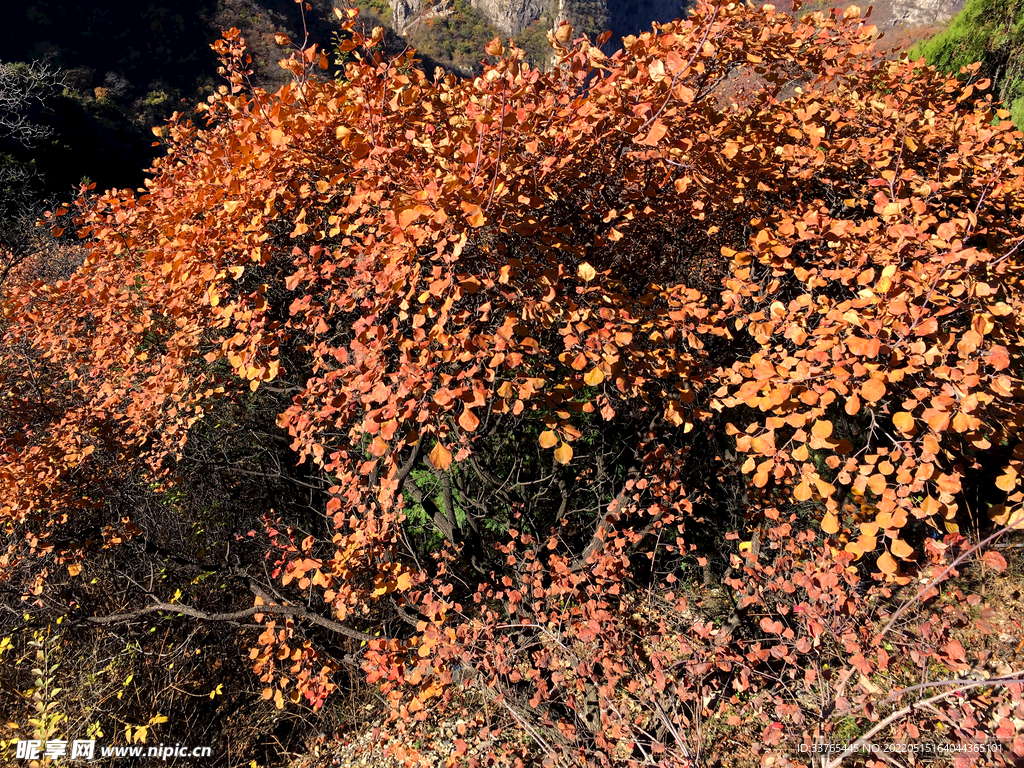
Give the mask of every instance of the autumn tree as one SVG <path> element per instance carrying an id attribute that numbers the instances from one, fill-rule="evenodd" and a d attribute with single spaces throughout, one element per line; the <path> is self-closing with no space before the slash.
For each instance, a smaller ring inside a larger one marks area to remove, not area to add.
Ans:
<path id="1" fill-rule="evenodd" d="M 483 75 L 469 81 L 420 71 L 412 52 L 390 59 L 376 51 L 384 33 L 349 33 L 345 76 L 324 82 L 325 54 L 310 46 L 283 63 L 294 81 L 271 94 L 247 86 L 243 42 L 231 31 L 217 46 L 229 82 L 203 106 L 204 128 L 178 117 L 161 132 L 168 149 L 143 191 L 113 190 L 53 215 L 71 216 L 90 253 L 66 281 L 21 280 L 4 292 L 0 508 L 8 529 L 3 572 L 41 610 L 83 611 L 76 580 L 124 546 L 167 568 L 182 562 L 167 521 L 111 503 L 131 483 L 154 498 L 190 492 L 204 472 L 259 480 L 258 504 L 212 515 L 223 537 L 197 548 L 193 564 L 215 552 L 232 586 L 212 609 L 137 582 L 116 610 L 82 619 L 105 625 L 178 614 L 204 623 L 253 617 L 264 627 L 249 655 L 268 701 L 319 706 L 355 667 L 385 695 L 390 726 L 408 740 L 428 721 L 463 716 L 453 761 L 697 764 L 721 759 L 727 727 L 749 757 L 798 762 L 797 746 L 832 741 L 838 721 L 854 722 L 865 738 L 917 738 L 936 721 L 970 744 L 996 733 L 1007 765 L 1024 752 L 1010 717 L 1021 717 L 1020 673 L 1005 670 L 982 685 L 952 679 L 984 661 L 956 635 L 969 622 L 952 578 L 979 557 L 959 529 L 982 516 L 1009 527 L 1021 522 L 1020 263 L 1022 193 L 1021 138 L 979 81 L 965 86 L 915 62 L 882 60 L 860 9 L 794 18 L 770 7 L 702 3 L 688 18 L 628 39 L 612 58 L 564 24 L 550 36 L 559 65 L 545 74 L 524 64 L 521 49 L 492 41 Z M 694 599 L 682 585 L 702 575 L 726 584 L 727 607 Z M 186 523 L 199 507 L 182 502 L 170 516 Z"/>

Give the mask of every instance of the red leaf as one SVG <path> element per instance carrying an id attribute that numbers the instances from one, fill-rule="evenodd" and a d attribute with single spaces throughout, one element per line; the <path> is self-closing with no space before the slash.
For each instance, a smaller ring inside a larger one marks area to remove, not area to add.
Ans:
<path id="1" fill-rule="evenodd" d="M 1003 572 L 1007 567 L 1007 562 L 1002 554 L 992 550 L 985 552 L 980 559 L 987 565 L 998 572 Z"/>

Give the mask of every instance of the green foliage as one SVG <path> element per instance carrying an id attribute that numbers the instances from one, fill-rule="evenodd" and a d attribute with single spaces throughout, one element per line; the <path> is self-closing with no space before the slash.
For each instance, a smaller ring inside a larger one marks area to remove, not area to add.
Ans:
<path id="1" fill-rule="evenodd" d="M 538 19 L 520 33 L 515 43 L 524 50 L 526 60 L 534 66 L 545 68 L 552 62 L 553 51 L 548 40 L 548 34 L 558 23 L 560 10 L 564 17 L 574 28 L 574 36 L 585 35 L 593 40 L 610 27 L 610 21 L 606 4 L 589 0 L 570 0 L 566 3 L 551 2 Z"/>
<path id="2" fill-rule="evenodd" d="M 577 35 L 588 35 L 592 40 L 611 27 L 607 3 L 590 0 L 567 0 L 564 4 L 564 11 L 568 20 L 573 26 Z"/>
<path id="3" fill-rule="evenodd" d="M 481 71 L 481 62 L 486 44 L 499 35 L 495 27 L 466 0 L 455 0 L 452 12 L 448 16 L 427 18 L 417 22 L 409 32 L 409 40 L 417 50 L 446 68 L 451 68 L 467 73 Z"/>
<path id="4" fill-rule="evenodd" d="M 952 74 L 958 74 L 962 68 L 977 62 L 982 62 L 981 75 L 993 79 L 995 93 L 1011 112 L 1011 118 L 1018 127 L 1024 126 L 1024 4 L 1016 0 L 968 0 L 966 6 L 951 22 L 948 28 L 931 39 L 915 46 L 910 52 L 911 58 L 925 57 L 929 64 Z"/>
<path id="5" fill-rule="evenodd" d="M 363 12 L 363 16 L 367 10 L 372 13 L 385 22 L 390 22 L 392 15 L 392 11 L 391 7 L 386 0 L 363 0 L 354 4 Z"/>

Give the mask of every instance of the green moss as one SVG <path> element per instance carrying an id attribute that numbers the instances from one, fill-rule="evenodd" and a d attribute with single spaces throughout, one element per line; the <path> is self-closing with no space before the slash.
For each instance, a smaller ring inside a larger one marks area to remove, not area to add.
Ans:
<path id="1" fill-rule="evenodd" d="M 931 39 L 912 47 L 910 57 L 916 59 L 923 55 L 929 64 L 951 74 L 959 74 L 961 68 L 977 62 L 982 62 L 981 76 L 992 78 L 994 95 L 1006 104 L 1011 113 L 1011 118 L 1018 127 L 1024 126 L 1024 4 L 1017 0 L 969 0 L 964 8 L 950 23 L 949 27 Z"/>

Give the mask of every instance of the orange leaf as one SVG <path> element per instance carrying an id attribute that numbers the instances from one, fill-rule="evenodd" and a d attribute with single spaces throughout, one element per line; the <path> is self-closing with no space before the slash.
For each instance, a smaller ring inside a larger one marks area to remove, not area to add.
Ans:
<path id="1" fill-rule="evenodd" d="M 840 528 L 839 522 L 835 514 L 831 512 L 828 512 L 823 519 L 821 523 L 822 530 L 827 534 L 834 534 L 838 532 Z"/>
<path id="2" fill-rule="evenodd" d="M 809 500 L 812 495 L 812 490 L 810 485 L 805 481 L 800 483 L 794 488 L 793 495 L 794 499 L 801 502 Z"/>
<path id="3" fill-rule="evenodd" d="M 569 463 L 573 456 L 573 449 L 568 443 L 562 442 L 554 453 L 554 457 L 557 462 L 564 465 Z"/>
<path id="4" fill-rule="evenodd" d="M 845 551 L 853 555 L 855 559 L 859 559 L 863 555 L 865 550 L 859 542 L 849 542 L 844 546 Z"/>
<path id="5" fill-rule="evenodd" d="M 398 591 L 407 591 L 412 585 L 412 576 L 410 571 L 404 571 L 398 575 L 396 581 L 396 587 Z"/>
<path id="6" fill-rule="evenodd" d="M 403 229 L 407 228 L 421 216 L 421 211 L 419 207 L 408 208 L 401 211 L 398 216 L 398 220 L 399 226 Z"/>
<path id="7" fill-rule="evenodd" d="M 559 441 L 554 431 L 546 430 L 539 435 L 539 444 L 545 449 L 553 447 Z"/>
<path id="8" fill-rule="evenodd" d="M 595 367 L 584 375 L 584 381 L 589 386 L 596 386 L 600 384 L 604 381 L 605 377 L 604 373 L 599 367 Z"/>
<path id="9" fill-rule="evenodd" d="M 905 411 L 900 411 L 893 416 L 893 424 L 899 431 L 905 434 L 909 434 L 913 432 L 915 428 L 915 421 L 913 415 Z"/>
<path id="10" fill-rule="evenodd" d="M 870 379 L 861 385 L 861 394 L 869 402 L 876 402 L 882 398 L 886 392 L 886 388 L 885 383 L 878 379 Z"/>
<path id="11" fill-rule="evenodd" d="M 949 412 L 939 411 L 928 417 L 927 422 L 932 429 L 936 432 L 943 432 L 948 428 L 950 420 Z"/>
<path id="12" fill-rule="evenodd" d="M 998 477 L 995 483 L 998 489 L 1008 493 L 1013 491 L 1017 485 L 1017 472 L 1011 467 L 1009 467 L 1004 474 Z"/>
<path id="13" fill-rule="evenodd" d="M 452 453 L 438 441 L 429 456 L 432 465 L 436 468 L 442 470 L 446 470 L 450 467 L 452 460 Z"/>
<path id="14" fill-rule="evenodd" d="M 888 575 L 894 575 L 898 570 L 898 565 L 894 559 L 890 556 L 888 552 L 884 552 L 877 560 L 877 565 L 882 572 Z"/>
<path id="15" fill-rule="evenodd" d="M 469 203 L 462 201 L 461 206 L 466 215 L 466 219 L 470 226 L 477 228 L 482 227 L 486 220 L 486 217 L 479 205 Z"/>
<path id="16" fill-rule="evenodd" d="M 830 437 L 833 431 L 833 425 L 830 421 L 824 420 L 817 420 L 812 426 L 812 435 L 824 439 Z"/>
<path id="17" fill-rule="evenodd" d="M 667 133 L 667 127 L 658 119 L 652 126 L 650 130 L 646 136 L 638 141 L 640 143 L 649 146 L 655 146 Z"/>
<path id="18" fill-rule="evenodd" d="M 465 431 L 470 432 L 475 431 L 480 422 L 479 418 L 475 415 L 471 409 L 466 407 L 459 419 L 459 424 Z"/>
<path id="19" fill-rule="evenodd" d="M 913 555 L 914 551 L 911 546 L 901 539 L 897 538 L 892 543 L 890 548 L 892 553 L 901 559 L 908 559 Z"/>

